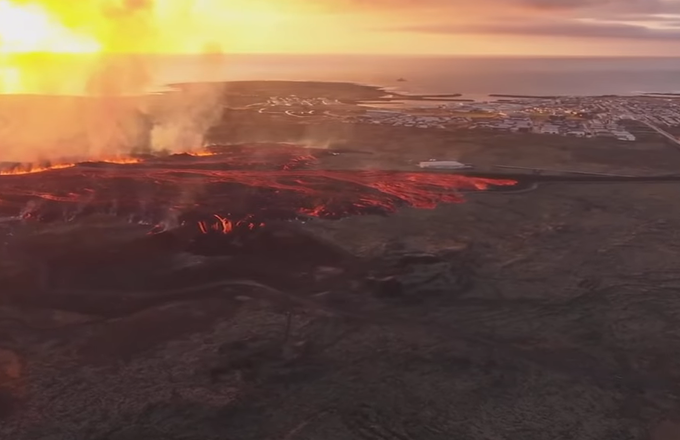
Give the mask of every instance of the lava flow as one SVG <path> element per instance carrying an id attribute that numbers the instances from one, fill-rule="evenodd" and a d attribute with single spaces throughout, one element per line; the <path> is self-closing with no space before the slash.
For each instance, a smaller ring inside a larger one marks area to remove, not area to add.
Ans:
<path id="1" fill-rule="evenodd" d="M 56 169 L 37 174 L 7 175 L 0 177 L 0 215 L 43 221 L 68 221 L 96 213 L 124 216 L 132 221 L 156 225 L 156 231 L 189 224 L 204 233 L 229 233 L 237 229 L 251 230 L 259 228 L 267 221 L 314 217 L 332 219 L 365 214 L 386 215 L 406 206 L 429 209 L 443 203 L 458 203 L 463 201 L 461 191 L 481 191 L 496 187 L 513 186 L 515 181 L 472 177 L 454 174 L 369 170 L 348 170 L 344 171 L 309 169 L 326 152 L 288 145 L 248 146 L 226 146 L 205 156 L 180 155 L 146 158 L 133 166 L 113 163 L 81 163 L 68 168 Z"/>
<path id="2" fill-rule="evenodd" d="M 43 172 L 51 170 L 55 170 L 74 167 L 77 164 L 73 163 L 63 163 L 65 164 L 43 165 L 37 165 L 9 167 L 8 169 L 0 170 L 0 176 L 12 175 L 16 175 L 31 174 Z"/>
<path id="3" fill-rule="evenodd" d="M 215 214 L 215 217 L 218 221 L 210 224 L 206 221 L 198 221 L 198 227 L 203 234 L 208 234 L 211 232 L 216 232 L 224 234 L 230 234 L 235 231 L 240 230 L 247 230 L 251 231 L 265 226 L 265 223 L 260 223 L 254 222 L 250 216 L 235 222 Z"/>
<path id="4" fill-rule="evenodd" d="M 0 176 L 32 174 L 40 173 L 53 170 L 57 170 L 74 167 L 79 164 L 76 162 L 70 162 L 66 163 L 49 164 L 35 165 L 24 165 L 20 164 L 15 166 L 8 167 L 0 170 Z M 140 163 L 141 159 L 131 158 L 114 158 L 110 159 L 101 159 L 92 163 L 119 164 L 127 164 Z"/>

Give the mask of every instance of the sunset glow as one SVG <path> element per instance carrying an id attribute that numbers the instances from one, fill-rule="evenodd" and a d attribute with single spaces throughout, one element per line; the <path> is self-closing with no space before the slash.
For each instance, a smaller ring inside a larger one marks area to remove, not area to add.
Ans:
<path id="1" fill-rule="evenodd" d="M 365 2 L 353 0 L 89 0 L 75 4 L 61 0 L 0 0 L 0 93 L 64 93 L 65 83 L 84 84 L 101 58 L 113 54 L 198 54 L 209 53 L 236 54 L 248 53 L 285 54 L 349 54 L 555 56 L 664 56 L 680 53 L 680 0 L 655 2 L 653 7 L 637 2 L 557 2 L 546 0 L 480 0 L 476 2 L 425 0 L 417 2 L 405 0 Z M 61 60 L 45 60 L 45 54 L 82 58 L 73 66 Z M 121 77 L 141 74 L 127 71 Z"/>
<path id="2" fill-rule="evenodd" d="M 65 26 L 37 4 L 17 5 L 5 0 L 0 0 L 0 46 L 3 54 L 34 52 L 77 53 L 95 53 L 101 50 L 101 44 L 95 39 L 89 36 L 78 34 Z"/>
<path id="3" fill-rule="evenodd" d="M 273 33 L 291 14 L 291 10 L 279 7 L 275 1 L 242 0 L 226 2 L 215 0 L 179 1 L 157 0 L 90 0 L 76 5 L 60 0 L 0 0 L 0 93 L 73 93 L 73 88 L 67 84 L 79 84 L 82 88 L 110 62 L 110 56 L 124 54 L 199 54 L 209 52 L 267 51 L 272 49 Z M 148 70 L 137 63 L 133 71 L 127 65 L 122 70 L 117 58 L 115 76 L 134 80 L 114 92 L 135 93 L 145 86 L 142 70 Z M 98 94 L 111 92 L 98 90 Z"/>
<path id="4" fill-rule="evenodd" d="M 60 0 L 0 0 L 0 54 L 36 52 L 63 53 L 202 53 L 208 50 L 229 53 L 352 53 L 562 55 L 571 54 L 620 55 L 677 53 L 680 16 L 680 0 L 670 0 L 645 8 L 638 2 L 567 2 L 515 0 L 482 0 L 475 2 L 424 0 L 417 2 L 403 0 L 364 2 L 353 0 L 92 0 L 74 4 Z"/>
<path id="5" fill-rule="evenodd" d="M 89 54 L 101 52 L 114 53 L 201 53 L 208 47 L 228 46 L 235 43 L 237 47 L 261 46 L 275 26 L 289 18 L 298 8 L 282 8 L 274 1 L 242 0 L 224 2 L 216 0 L 177 1 L 159 0 L 155 2 L 150 0 L 119 1 L 105 0 L 91 0 L 77 6 L 58 0 L 0 0 L 0 55 L 23 53 L 48 53 Z"/>

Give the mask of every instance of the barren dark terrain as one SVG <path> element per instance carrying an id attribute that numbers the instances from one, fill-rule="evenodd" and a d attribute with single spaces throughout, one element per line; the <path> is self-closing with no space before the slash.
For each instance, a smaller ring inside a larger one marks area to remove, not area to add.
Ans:
<path id="1" fill-rule="evenodd" d="M 262 164 L 241 168 L 242 176 L 287 174 L 315 178 L 286 184 L 324 189 L 299 196 L 264 199 L 290 215 L 265 215 L 264 226 L 229 230 L 206 211 L 155 231 L 151 216 L 141 223 L 91 197 L 88 204 L 73 195 L 32 206 L 60 208 L 17 218 L 32 184 L 21 176 L 0 176 L 5 219 L 0 224 L 0 438 L 40 440 L 275 439 L 447 440 L 452 439 L 637 439 L 670 440 L 680 438 L 680 330 L 679 206 L 673 202 L 680 186 L 677 181 L 575 180 L 560 176 L 521 186 L 461 185 L 466 178 L 445 173 L 423 186 L 405 171 L 360 182 L 391 181 L 402 192 L 385 195 L 385 186 L 357 185 L 356 176 L 382 161 L 384 169 L 407 169 L 409 161 L 446 154 L 445 141 L 422 142 L 430 133 L 385 132 L 385 141 L 343 142 L 344 151 L 285 170 L 262 169 Z M 583 145 L 546 143 L 538 155 L 540 137 L 506 146 L 516 152 L 500 151 L 500 138 L 477 135 L 476 142 L 490 146 L 486 163 L 490 167 L 503 157 L 513 157 L 513 165 L 666 177 L 680 166 L 680 153 L 654 138 L 645 146 L 593 145 L 595 154 Z M 44 183 L 33 196 L 58 193 L 60 176 L 90 173 L 100 180 L 75 179 L 82 196 L 86 187 L 108 196 L 100 174 L 130 175 L 138 164 L 114 166 L 91 164 L 29 176 Z M 386 200 L 391 202 L 379 212 L 347 211 L 347 203 L 331 205 L 327 201 Z M 435 209 L 402 198 L 404 189 L 426 190 Z M 223 193 L 263 203 L 249 183 Z M 483 160 L 484 148 L 462 137 L 460 150 Z M 347 215 L 315 216 L 307 204 L 336 207 Z M 625 148 L 634 160 L 622 163 L 617 148 Z M 98 209 L 74 211 L 73 199 Z M 208 196 L 194 192 L 195 199 L 182 201 L 183 208 Z M 167 201 L 161 192 L 147 192 L 150 200 Z M 215 157 L 207 158 L 202 166 L 215 172 Z M 352 139 L 364 130 L 389 129 L 353 127 Z"/>

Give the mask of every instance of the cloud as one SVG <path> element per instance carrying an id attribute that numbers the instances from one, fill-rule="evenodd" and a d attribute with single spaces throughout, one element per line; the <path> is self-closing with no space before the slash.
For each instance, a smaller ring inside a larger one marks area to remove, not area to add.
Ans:
<path id="1" fill-rule="evenodd" d="M 526 6 L 541 9 L 607 9 L 625 11 L 656 10 L 663 7 L 665 2 L 662 0 L 516 0 L 515 3 L 522 4 Z"/>
<path id="2" fill-rule="evenodd" d="M 548 14 L 558 12 L 574 15 L 613 19 L 627 15 L 636 14 L 649 15 L 672 14 L 680 14 L 680 0 L 327 0 L 323 1 L 319 0 L 318 4 L 333 8 L 337 11 L 367 12 L 380 11 L 387 12 L 392 11 L 411 10 L 415 15 L 420 11 L 437 11 L 443 14 L 467 13 L 474 10 L 477 15 L 497 15 L 522 13 L 541 14 Z"/>
<path id="3" fill-rule="evenodd" d="M 583 22 L 575 21 L 559 21 L 538 22 L 486 23 L 474 25 L 443 25 L 437 24 L 403 27 L 398 30 L 402 31 L 437 34 L 482 34 L 536 36 L 548 36 L 594 38 L 621 39 L 650 40 L 669 40 L 680 41 L 680 28 L 677 23 L 669 23 L 668 27 L 661 29 L 655 29 L 638 25 L 615 23 Z"/>
<path id="4" fill-rule="evenodd" d="M 400 14 L 409 18 L 380 27 L 384 30 L 429 34 L 457 34 L 578 37 L 584 38 L 680 41 L 680 0 L 473 0 L 420 0 L 419 6 L 408 0 L 394 0 L 391 5 L 396 8 L 410 8 L 410 14 Z M 387 0 L 377 0 L 374 4 L 386 6 Z"/>
<path id="5" fill-rule="evenodd" d="M 318 3 L 359 10 L 363 9 L 402 9 L 406 8 L 417 9 L 459 9 L 472 3 L 484 7 L 510 8 L 548 10 L 578 10 L 597 9 L 613 11 L 626 12 L 670 13 L 680 10 L 680 0 L 674 0 L 480 0 L 472 2 L 468 0 L 326 0 L 325 4 L 322 0 Z"/>

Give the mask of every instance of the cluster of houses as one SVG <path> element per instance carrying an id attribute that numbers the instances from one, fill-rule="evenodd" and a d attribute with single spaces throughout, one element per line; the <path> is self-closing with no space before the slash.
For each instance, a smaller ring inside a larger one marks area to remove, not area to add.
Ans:
<path id="1" fill-rule="evenodd" d="M 628 112 L 634 119 L 641 119 L 653 124 L 662 126 L 675 127 L 680 126 L 680 99 L 665 100 L 658 98 L 648 99 L 628 100 L 621 106 L 623 111 Z"/>
<path id="2" fill-rule="evenodd" d="M 626 141 L 635 141 L 636 137 L 620 125 L 616 119 L 612 118 L 607 118 L 603 119 L 593 119 L 586 124 L 587 133 L 591 136 L 604 137 L 613 137 L 619 140 Z"/>
<path id="3" fill-rule="evenodd" d="M 680 126 L 680 99 L 668 100 L 639 97 L 567 97 L 551 99 L 505 99 L 494 101 L 446 103 L 428 111 L 423 107 L 411 111 L 403 109 L 367 108 L 361 115 L 355 112 L 345 113 L 342 108 L 336 108 L 335 113 L 325 112 L 326 116 L 337 117 L 348 123 L 362 123 L 432 129 L 468 128 L 523 133 L 534 133 L 548 135 L 580 137 L 606 137 L 626 141 L 635 141 L 636 137 L 622 126 L 619 121 L 625 119 L 634 119 L 661 126 Z M 268 107 L 299 107 L 336 106 L 341 104 L 338 100 L 321 97 L 305 99 L 293 95 L 280 97 L 270 97 L 264 105 Z"/>
<path id="4" fill-rule="evenodd" d="M 294 95 L 288 96 L 276 97 L 271 97 L 266 101 L 265 106 L 281 107 L 306 106 L 310 107 L 324 105 L 337 105 L 341 103 L 338 100 L 321 97 L 309 98 L 304 99 Z"/>
<path id="5" fill-rule="evenodd" d="M 526 111 L 504 112 L 495 112 L 484 111 L 480 113 L 480 109 L 475 107 L 477 112 L 469 117 L 461 116 L 461 110 L 448 114 L 441 109 L 435 114 L 411 114 L 407 112 L 387 109 L 367 109 L 363 115 L 347 117 L 344 122 L 353 123 L 366 123 L 421 128 L 459 128 L 480 129 L 518 133 L 534 133 L 538 134 L 589 138 L 594 137 L 603 137 L 614 138 L 621 141 L 635 141 L 636 137 L 622 126 L 619 121 L 623 116 L 614 117 L 609 114 L 591 114 L 589 118 L 578 117 L 577 113 L 564 111 L 554 114 L 530 113 Z"/>
<path id="6" fill-rule="evenodd" d="M 531 118 L 524 116 L 514 116 L 505 118 L 489 116 L 491 117 L 480 117 L 475 119 L 474 123 L 470 125 L 469 129 L 484 129 L 523 133 L 527 133 L 534 132 L 537 127 L 535 126 L 534 122 Z"/>
<path id="7" fill-rule="evenodd" d="M 615 138 L 622 141 L 636 141 L 636 136 L 624 129 L 615 119 L 596 119 L 590 120 L 570 119 L 563 115 L 554 115 L 545 119 L 535 120 L 527 116 L 516 116 L 489 118 L 479 118 L 470 126 L 471 130 L 477 128 L 520 133 L 532 133 L 578 137 L 606 137 Z"/>
<path id="8" fill-rule="evenodd" d="M 421 128 L 449 128 L 468 124 L 473 120 L 470 118 L 453 116 L 451 115 L 425 115 L 411 114 L 399 111 L 378 109 L 369 109 L 364 114 L 345 119 L 345 122 L 352 123 L 364 123 Z"/>

